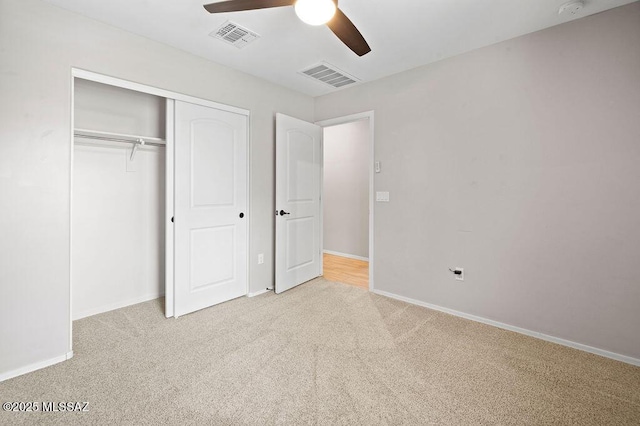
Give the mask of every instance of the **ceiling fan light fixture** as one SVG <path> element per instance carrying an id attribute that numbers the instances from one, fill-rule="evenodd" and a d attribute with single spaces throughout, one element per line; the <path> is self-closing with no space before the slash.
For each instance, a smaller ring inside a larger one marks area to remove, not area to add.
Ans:
<path id="1" fill-rule="evenodd" d="M 295 11 L 298 17 L 304 22 L 310 25 L 314 25 L 315 26 L 325 24 L 332 19 L 336 12 L 336 5 L 333 0 L 297 0 L 295 4 Z"/>

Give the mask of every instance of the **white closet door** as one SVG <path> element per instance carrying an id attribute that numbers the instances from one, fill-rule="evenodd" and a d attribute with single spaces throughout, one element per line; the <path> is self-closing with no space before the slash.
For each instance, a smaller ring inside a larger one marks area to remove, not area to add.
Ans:
<path id="1" fill-rule="evenodd" d="M 179 316 L 247 294 L 247 232 L 248 228 L 247 207 L 247 116 L 177 101 L 175 105 L 175 272 L 175 317 Z"/>
<path id="2" fill-rule="evenodd" d="M 276 114 L 276 275 L 275 292 L 280 293 L 319 276 L 321 267 L 320 246 L 320 191 L 322 130 L 320 126 L 281 114 Z"/>

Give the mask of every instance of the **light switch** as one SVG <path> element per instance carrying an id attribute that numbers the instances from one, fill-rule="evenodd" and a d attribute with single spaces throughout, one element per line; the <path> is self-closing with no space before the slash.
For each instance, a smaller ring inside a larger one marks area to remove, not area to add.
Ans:
<path id="1" fill-rule="evenodd" d="M 389 202 L 390 198 L 389 197 L 389 192 L 376 192 L 376 201 L 379 202 Z"/>
<path id="2" fill-rule="evenodd" d="M 375 171 L 376 173 L 380 173 L 381 171 L 381 162 L 377 161 L 376 163 L 375 161 Z"/>

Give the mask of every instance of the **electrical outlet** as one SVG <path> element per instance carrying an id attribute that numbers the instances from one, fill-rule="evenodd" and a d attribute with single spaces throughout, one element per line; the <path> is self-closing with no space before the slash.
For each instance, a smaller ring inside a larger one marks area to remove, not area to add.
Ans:
<path id="1" fill-rule="evenodd" d="M 264 254 L 258 254 L 258 264 L 264 264 Z"/>
<path id="2" fill-rule="evenodd" d="M 455 268 L 455 279 L 460 281 L 464 281 L 464 268 Z"/>

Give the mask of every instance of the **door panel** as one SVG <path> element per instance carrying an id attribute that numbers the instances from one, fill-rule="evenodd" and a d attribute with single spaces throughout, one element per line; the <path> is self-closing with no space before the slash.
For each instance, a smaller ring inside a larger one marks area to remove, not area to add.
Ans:
<path id="1" fill-rule="evenodd" d="M 175 315 L 179 316 L 244 295 L 247 291 L 247 116 L 188 103 L 176 101 L 175 112 Z"/>
<path id="2" fill-rule="evenodd" d="M 278 113 L 276 119 L 276 209 L 276 280 L 275 289 L 278 294 L 320 275 L 320 178 L 322 130 L 319 126 Z"/>
<path id="3" fill-rule="evenodd" d="M 314 246 L 306 243 L 315 239 L 316 228 L 313 217 L 301 217 L 286 220 L 286 233 L 287 239 L 286 243 L 288 247 L 296 247 L 297 249 L 286 251 L 287 255 L 286 270 L 290 271 L 296 268 L 304 267 L 314 261 Z"/>
<path id="4" fill-rule="evenodd" d="M 190 281 L 190 287 L 192 291 L 204 289 L 229 282 L 235 278 L 234 268 L 235 236 L 235 227 L 231 226 L 224 226 L 201 229 L 191 230 L 191 245 L 190 249 L 191 257 L 190 268 L 191 272 Z"/>
<path id="5" fill-rule="evenodd" d="M 314 201 L 313 199 L 318 193 L 316 173 L 315 166 L 317 159 L 314 157 L 316 140 L 310 135 L 298 130 L 289 130 L 286 135 L 286 161 L 287 173 L 286 177 L 287 187 L 287 203 L 309 203 Z"/>
<path id="6" fill-rule="evenodd" d="M 227 205 L 234 205 L 235 182 L 234 165 L 236 160 L 234 156 L 236 142 L 233 129 L 227 123 L 211 120 L 195 120 L 191 125 L 192 145 L 191 149 L 192 161 L 192 173 L 193 207 L 205 207 Z"/>

